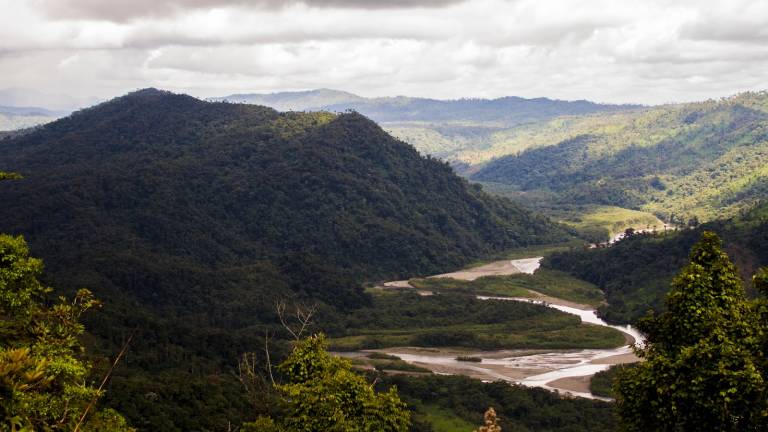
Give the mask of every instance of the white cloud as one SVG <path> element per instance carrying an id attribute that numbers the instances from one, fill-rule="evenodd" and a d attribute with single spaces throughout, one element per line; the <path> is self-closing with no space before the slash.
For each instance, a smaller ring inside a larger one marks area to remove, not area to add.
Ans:
<path id="1" fill-rule="evenodd" d="M 0 0 L 4 12 L 0 17 L 0 87 L 26 87 L 107 97 L 150 85 L 207 96 L 249 91 L 273 91 L 331 87 L 371 96 L 403 94 L 442 98 L 518 96 L 624 102 L 658 103 L 718 97 L 745 90 L 768 88 L 768 30 L 768 3 L 761 0 L 702 1 L 556 0 L 380 1 L 322 0 L 318 1 L 172 0 L 137 0 L 130 2 L 105 2 L 101 0 Z"/>

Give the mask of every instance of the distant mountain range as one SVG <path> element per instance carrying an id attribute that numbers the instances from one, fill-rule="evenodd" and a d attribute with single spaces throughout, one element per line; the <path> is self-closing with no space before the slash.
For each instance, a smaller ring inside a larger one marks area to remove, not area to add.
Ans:
<path id="1" fill-rule="evenodd" d="M 226 101 L 270 106 L 278 110 L 311 111 L 324 110 L 334 112 L 354 110 L 380 123 L 421 122 L 431 123 L 456 122 L 472 122 L 493 123 L 499 126 L 507 127 L 561 116 L 621 110 L 638 107 L 634 105 L 604 105 L 582 100 L 578 101 L 563 101 L 544 98 L 528 99 L 517 97 L 505 97 L 493 99 L 474 99 L 442 100 L 404 96 L 371 98 L 366 98 L 346 92 L 327 89 L 309 91 L 262 94 L 237 94 L 211 99 L 217 101 Z"/>
<path id="2" fill-rule="evenodd" d="M 42 124 L 47 123 L 68 114 L 66 111 L 54 111 L 42 108 L 32 107 L 0 106 L 0 131 L 9 131 L 26 128 Z"/>
<path id="3" fill-rule="evenodd" d="M 368 117 L 382 125 L 385 130 L 413 145 L 423 154 L 429 154 L 453 162 L 464 161 L 460 154 L 488 148 L 497 133 L 525 124 L 544 121 L 559 117 L 604 112 L 615 112 L 639 108 L 639 105 L 607 105 L 584 101 L 563 101 L 544 98 L 528 99 L 517 97 L 506 97 L 494 99 L 473 99 L 441 100 L 401 96 L 395 97 L 367 98 L 336 90 L 321 89 L 309 91 L 262 94 L 235 94 L 211 100 L 270 106 L 278 110 L 343 112 L 353 110 Z"/>
<path id="4" fill-rule="evenodd" d="M 52 94 L 30 89 L 17 88 L 0 89 L 0 131 L 12 131 L 31 127 L 47 123 L 67 115 L 75 110 L 95 104 L 98 100 L 96 98 L 73 96 L 62 94 Z"/>
<path id="5" fill-rule="evenodd" d="M 59 93 L 51 93 L 33 89 L 14 87 L 0 89 L 0 106 L 23 107 L 44 107 L 48 110 L 67 113 L 82 108 L 92 105 L 100 101 L 97 97 L 74 95 Z"/>
<path id="6" fill-rule="evenodd" d="M 321 89 L 308 91 L 261 94 L 235 94 L 211 100 L 268 106 L 281 111 L 300 111 L 357 112 L 377 122 L 389 133 L 413 145 L 421 152 L 448 161 L 458 173 L 491 186 L 493 190 L 518 198 L 544 212 L 576 205 L 608 205 L 650 212 L 667 221 L 678 218 L 706 220 L 730 216 L 765 196 L 768 191 L 768 145 L 765 137 L 768 97 L 765 93 L 749 93 L 718 101 L 647 107 L 635 105 L 607 105 L 590 102 L 518 98 L 440 100 L 409 97 L 367 98 L 343 91 Z M 7 110 L 0 109 L 0 132 L 47 122 L 62 114 L 45 110 L 11 108 Z M 0 102 L 13 93 L 0 91 Z"/>

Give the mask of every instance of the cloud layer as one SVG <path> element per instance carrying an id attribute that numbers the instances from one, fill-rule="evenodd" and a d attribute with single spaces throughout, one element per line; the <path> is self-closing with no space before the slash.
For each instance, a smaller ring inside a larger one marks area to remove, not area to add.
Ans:
<path id="1" fill-rule="evenodd" d="M 0 87 L 15 87 L 107 97 L 150 85 L 207 96 L 237 92 L 294 90 L 326 87 L 342 89 L 368 96 L 404 94 L 440 98 L 518 96 L 625 102 L 657 103 L 705 99 L 743 91 L 768 88 L 768 3 L 762 0 L 700 1 L 550 0 L 254 0 L 134 0 L 130 2 L 107 2 L 100 0 L 0 0 L 0 75 Z"/>

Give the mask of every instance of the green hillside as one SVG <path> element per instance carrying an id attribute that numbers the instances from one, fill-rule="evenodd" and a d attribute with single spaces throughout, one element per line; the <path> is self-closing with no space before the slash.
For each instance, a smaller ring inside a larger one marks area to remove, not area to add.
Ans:
<path id="1" fill-rule="evenodd" d="M 650 309 L 659 310 L 663 307 L 663 299 L 670 287 L 672 279 L 687 262 L 691 246 L 698 241 L 705 230 L 714 231 L 723 238 L 726 251 L 736 265 L 747 287 L 751 287 L 751 278 L 760 266 L 768 265 L 768 204 L 762 204 L 730 220 L 720 220 L 711 222 L 694 229 L 655 235 L 636 235 L 609 248 L 576 250 L 554 253 L 542 262 L 544 267 L 567 272 L 574 276 L 593 283 L 603 290 L 608 303 L 598 309 L 608 321 L 620 323 L 631 322 L 641 317 Z"/>
<path id="2" fill-rule="evenodd" d="M 571 205 L 610 205 L 653 213 L 665 220 L 696 217 L 701 220 L 732 216 L 764 196 L 768 190 L 768 93 L 746 93 L 723 100 L 666 106 L 608 114 L 596 114 L 557 119 L 508 132 L 508 139 L 479 154 L 457 156 L 468 163 L 487 163 L 471 176 L 472 180 L 508 184 L 507 196 L 528 196 L 528 202 L 539 201 L 541 207 Z"/>
<path id="3" fill-rule="evenodd" d="M 504 97 L 493 99 L 467 98 L 454 100 L 442 100 L 404 96 L 367 98 L 336 90 L 319 89 L 309 91 L 262 94 L 237 94 L 212 99 L 219 101 L 264 105 L 283 111 L 322 111 L 341 112 L 353 110 L 373 119 L 391 134 L 411 144 L 424 154 L 428 154 L 454 163 L 472 161 L 465 156 L 492 148 L 507 131 L 527 124 L 547 121 L 564 116 L 571 116 L 602 112 L 618 112 L 639 107 L 635 105 L 615 105 L 599 104 L 587 101 L 566 101 L 543 98 L 528 99 L 517 97 Z"/>
<path id="4" fill-rule="evenodd" d="M 149 430 L 218 430 L 228 421 L 240 421 L 250 411 L 232 371 L 241 352 L 262 347 L 264 330 L 277 326 L 273 303 L 279 298 L 321 302 L 317 321 L 333 336 L 349 336 L 343 324 L 350 311 L 371 306 L 372 299 L 361 287 L 364 281 L 439 273 L 510 248 L 568 239 L 566 230 L 514 204 L 486 194 L 455 175 L 447 164 L 418 154 L 414 148 L 387 135 L 379 126 L 359 114 L 283 113 L 260 106 L 206 102 L 149 88 L 82 111 L 22 135 L 0 140 L 0 169 L 22 173 L 25 179 L 0 186 L 0 232 L 25 235 L 34 253 L 46 261 L 48 282 L 67 291 L 86 285 L 107 304 L 102 313 L 92 316 L 87 325 L 96 337 L 89 341 L 98 365 L 137 327 L 138 332 L 125 365 L 114 374 L 106 400 L 125 414 L 135 426 Z"/>

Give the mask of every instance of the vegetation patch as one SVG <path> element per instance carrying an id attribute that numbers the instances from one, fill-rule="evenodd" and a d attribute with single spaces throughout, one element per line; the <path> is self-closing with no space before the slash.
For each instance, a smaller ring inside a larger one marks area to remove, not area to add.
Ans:
<path id="1" fill-rule="evenodd" d="M 614 206 L 587 206 L 580 210 L 578 214 L 563 214 L 560 221 L 577 229 L 580 233 L 594 242 L 606 241 L 612 236 L 622 232 L 627 228 L 664 231 L 664 222 L 660 220 L 654 215 L 650 213 L 636 210 L 632 210 Z"/>
<path id="2" fill-rule="evenodd" d="M 482 350 L 536 348 L 549 349 L 612 348 L 624 345 L 623 333 L 610 328 L 580 323 L 580 318 L 544 306 L 510 301 L 479 300 L 467 296 L 448 293 L 427 297 L 423 297 L 411 292 L 402 292 L 397 295 L 375 297 L 373 307 L 352 311 L 345 316 L 346 321 L 337 329 L 330 331 L 333 337 L 331 344 L 334 351 L 350 351 L 400 346 L 443 347 L 458 347 Z"/>
<path id="3" fill-rule="evenodd" d="M 468 432 L 475 429 L 476 425 L 464 419 L 447 409 L 436 405 L 420 405 L 416 409 L 412 419 L 415 424 L 421 424 L 428 425 L 433 432 Z"/>
<path id="4" fill-rule="evenodd" d="M 631 363 L 632 364 L 613 365 L 608 369 L 597 373 L 593 376 L 590 382 L 590 392 L 596 396 L 608 398 L 615 398 L 615 395 L 613 391 L 613 383 L 615 378 L 623 369 L 635 367 L 637 364 Z"/>
<path id="5" fill-rule="evenodd" d="M 480 363 L 482 362 L 482 358 L 478 357 L 468 356 L 457 356 L 456 359 L 457 361 L 466 362 L 471 362 Z"/>
<path id="6" fill-rule="evenodd" d="M 466 294 L 511 297 L 535 297 L 531 290 L 549 296 L 596 307 L 603 302 L 604 294 L 596 285 L 572 276 L 565 272 L 543 268 L 531 275 L 522 273 L 504 276 L 489 276 L 467 281 L 445 278 L 410 279 L 409 283 L 417 289 L 428 290 L 435 292 L 460 292 Z"/>
<path id="7" fill-rule="evenodd" d="M 412 430 L 420 432 L 433 431 L 455 431 L 470 432 L 483 422 L 483 412 L 489 407 L 493 407 L 497 413 L 503 431 L 574 432 L 617 431 L 618 427 L 613 404 L 581 398 L 565 398 L 547 390 L 514 385 L 504 382 L 485 383 L 468 377 L 434 375 L 414 377 L 413 376 L 385 376 L 377 383 L 383 389 L 396 384 L 400 397 L 414 410 Z M 451 422 L 445 425 L 436 422 L 444 415 Z M 456 422 L 456 418 L 466 421 L 469 425 Z"/>

